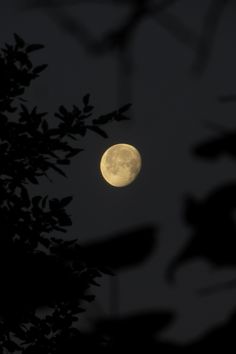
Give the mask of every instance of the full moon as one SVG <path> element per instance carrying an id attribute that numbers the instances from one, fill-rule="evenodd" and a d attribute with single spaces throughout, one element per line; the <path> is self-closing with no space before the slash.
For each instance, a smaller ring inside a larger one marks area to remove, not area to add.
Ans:
<path id="1" fill-rule="evenodd" d="M 126 186 L 130 184 L 135 180 L 139 173 L 141 169 L 141 156 L 138 150 L 134 146 L 127 144 L 122 143 L 114 145 L 107 149 L 102 156 L 100 163 L 100 167 L 101 173 L 104 179 L 111 185 L 115 187 L 122 187 Z"/>

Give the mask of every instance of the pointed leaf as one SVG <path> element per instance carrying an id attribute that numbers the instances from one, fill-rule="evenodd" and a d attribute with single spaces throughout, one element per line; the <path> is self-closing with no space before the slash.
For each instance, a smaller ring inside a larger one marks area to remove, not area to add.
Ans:
<path id="1" fill-rule="evenodd" d="M 48 64 L 42 64 L 44 65 L 40 65 L 34 68 L 33 71 L 34 74 L 37 74 L 43 71 L 44 70 L 48 67 Z"/>
<path id="2" fill-rule="evenodd" d="M 27 108 L 24 104 L 20 104 L 22 110 L 25 114 L 29 115 L 28 109 Z"/>
<path id="3" fill-rule="evenodd" d="M 94 108 L 94 106 L 88 105 L 89 106 L 85 106 L 85 108 L 83 110 L 84 113 L 90 113 Z"/>
<path id="4" fill-rule="evenodd" d="M 65 177 L 67 177 L 65 173 L 59 168 L 56 166 L 52 164 L 50 164 L 51 168 L 58 172 L 60 174 Z"/>
<path id="5" fill-rule="evenodd" d="M 60 113 L 64 115 L 66 115 L 68 113 L 66 109 L 62 104 L 59 108 Z"/>
<path id="6" fill-rule="evenodd" d="M 46 46 L 39 44 L 33 44 L 26 47 L 26 52 L 28 53 L 38 50 L 42 49 Z"/>
<path id="7" fill-rule="evenodd" d="M 127 104 L 123 106 L 118 110 L 119 114 L 123 113 L 130 109 L 130 107 L 133 105 L 131 104 Z"/>
<path id="8" fill-rule="evenodd" d="M 42 124 L 42 129 L 45 134 L 48 130 L 48 123 L 45 119 Z"/>
<path id="9" fill-rule="evenodd" d="M 65 165 L 69 165 L 70 164 L 70 160 L 66 159 L 59 160 L 58 158 L 57 162 L 58 164 Z"/>
<path id="10" fill-rule="evenodd" d="M 71 196 L 67 196 L 69 197 L 64 197 L 66 198 L 61 199 L 60 204 L 61 207 L 64 207 L 68 205 L 73 199 L 73 197 Z"/>
<path id="11" fill-rule="evenodd" d="M 39 184 L 38 180 L 32 175 L 28 176 L 27 177 L 28 179 L 31 183 L 35 184 Z"/>
<path id="12" fill-rule="evenodd" d="M 17 45 L 19 48 L 23 48 L 25 46 L 25 42 L 20 36 L 15 33 L 14 32 L 14 37 Z"/>
<path id="13" fill-rule="evenodd" d="M 113 120 L 117 115 L 117 113 L 118 112 L 114 111 L 110 113 L 107 113 L 109 114 L 99 116 L 98 118 L 93 120 L 94 125 L 95 124 L 99 124 L 99 125 L 108 123 L 108 122 Z"/>
<path id="14" fill-rule="evenodd" d="M 87 106 L 89 102 L 90 96 L 90 94 L 86 94 L 83 98 L 83 102 L 85 106 Z"/>
<path id="15" fill-rule="evenodd" d="M 42 198 L 41 196 L 34 196 L 32 199 L 32 203 L 34 207 L 39 205 L 39 203 Z"/>
<path id="16" fill-rule="evenodd" d="M 96 126 L 87 126 L 87 128 L 95 132 L 101 136 L 105 138 L 109 138 L 108 137 L 107 133 L 100 128 Z"/>
<path id="17" fill-rule="evenodd" d="M 129 120 L 131 119 L 123 115 L 117 115 L 115 118 L 116 121 Z"/>
<path id="18" fill-rule="evenodd" d="M 42 200 L 42 207 L 45 208 L 48 197 L 48 195 L 46 195 Z"/>
<path id="19" fill-rule="evenodd" d="M 66 155 L 66 158 L 70 158 L 73 157 L 79 153 L 85 150 L 83 149 L 73 149 L 73 151 L 72 151 Z"/>

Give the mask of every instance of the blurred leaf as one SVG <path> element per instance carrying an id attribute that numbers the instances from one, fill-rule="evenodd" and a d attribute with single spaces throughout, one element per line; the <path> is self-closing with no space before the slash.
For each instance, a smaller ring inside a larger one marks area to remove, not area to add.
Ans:
<path id="1" fill-rule="evenodd" d="M 28 175 L 28 177 L 27 177 L 31 183 L 35 184 L 39 184 L 38 180 L 32 175 Z"/>
<path id="2" fill-rule="evenodd" d="M 48 197 L 48 195 L 46 195 L 42 200 L 42 207 L 45 208 Z"/>
<path id="3" fill-rule="evenodd" d="M 19 48 L 23 48 L 25 46 L 25 42 L 20 36 L 15 33 L 14 32 L 14 37 L 17 45 Z"/>
<path id="4" fill-rule="evenodd" d="M 83 149 L 72 149 L 74 150 L 70 152 L 65 156 L 68 158 L 74 157 L 74 156 L 83 151 L 85 150 Z"/>
<path id="5" fill-rule="evenodd" d="M 85 106 L 83 110 L 84 113 L 90 113 L 94 108 L 94 106 Z"/>
<path id="6" fill-rule="evenodd" d="M 73 200 L 73 197 L 71 196 L 67 196 L 69 197 L 66 197 L 62 199 L 61 198 L 60 205 L 60 206 L 64 208 L 66 206 Z"/>
<path id="7" fill-rule="evenodd" d="M 41 196 L 34 196 L 32 199 L 32 203 L 34 207 L 39 205 L 39 203 L 42 198 Z"/>
<path id="8" fill-rule="evenodd" d="M 95 132 L 101 136 L 105 138 L 109 138 L 108 137 L 107 133 L 98 127 L 96 126 L 87 126 L 88 130 L 89 128 L 90 130 Z"/>
<path id="9" fill-rule="evenodd" d="M 40 44 L 33 44 L 26 47 L 26 52 L 28 53 L 39 50 L 45 48 L 45 46 Z"/>
<path id="10" fill-rule="evenodd" d="M 70 164 L 70 160 L 66 159 L 58 159 L 57 162 L 58 164 L 63 165 L 69 165 Z"/>
<path id="11" fill-rule="evenodd" d="M 48 130 L 48 124 L 46 120 L 44 120 L 42 124 L 42 129 L 45 134 Z"/>
<path id="12" fill-rule="evenodd" d="M 62 115 L 67 115 L 68 113 L 68 112 L 64 106 L 62 104 L 59 108 L 60 113 L 64 114 Z"/>
<path id="13" fill-rule="evenodd" d="M 129 120 L 131 119 L 123 115 L 117 115 L 115 118 L 116 121 Z"/>
<path id="14" fill-rule="evenodd" d="M 121 114 L 129 110 L 132 105 L 133 104 L 127 104 L 125 105 L 118 110 L 118 113 Z"/>
<path id="15" fill-rule="evenodd" d="M 87 106 L 89 102 L 90 96 L 90 94 L 86 94 L 83 98 L 83 102 L 85 106 Z"/>
<path id="16" fill-rule="evenodd" d="M 65 177 L 67 177 L 65 173 L 59 168 L 55 165 L 54 164 L 50 164 L 51 168 L 58 172 L 59 174 Z"/>
<path id="17" fill-rule="evenodd" d="M 43 71 L 44 70 L 48 67 L 48 64 L 42 64 L 44 65 L 40 65 L 34 68 L 33 71 L 34 74 L 37 74 Z"/>
<path id="18" fill-rule="evenodd" d="M 93 123 L 96 124 L 105 124 L 109 122 L 110 121 L 111 121 L 116 117 L 117 113 L 118 112 L 114 111 L 108 114 L 99 116 L 98 118 L 93 120 Z"/>

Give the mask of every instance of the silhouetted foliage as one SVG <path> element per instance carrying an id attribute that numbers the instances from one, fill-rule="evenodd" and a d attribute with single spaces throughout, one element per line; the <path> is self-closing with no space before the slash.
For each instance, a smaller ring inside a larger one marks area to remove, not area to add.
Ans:
<path id="1" fill-rule="evenodd" d="M 127 105 L 109 113 L 94 118 L 94 108 L 90 102 L 90 94 L 83 96 L 82 107 L 73 106 L 71 110 L 61 105 L 55 115 L 60 124 L 52 128 L 45 112 L 40 112 L 37 106 L 30 110 L 23 95 L 33 80 L 48 66 L 44 64 L 35 67 L 31 60 L 31 53 L 44 47 L 40 44 L 28 44 L 19 35 L 15 34 L 15 44 L 6 43 L 0 54 L 0 152 L 1 158 L 0 177 L 1 181 L 0 188 L 1 199 L 0 206 L 1 237 L 0 244 L 0 282 L 2 290 L 0 296 L 0 344 L 2 353 L 12 353 L 16 350 L 26 353 L 62 353 L 63 345 L 67 353 L 66 343 L 71 341 L 75 336 L 84 346 L 82 336 L 76 327 L 80 313 L 84 311 L 81 306 L 84 301 L 91 302 L 95 297 L 88 292 L 91 285 L 98 285 L 95 279 L 101 277 L 104 272 L 96 264 L 90 265 L 76 239 L 69 242 L 53 235 L 55 231 L 66 232 L 71 220 L 65 209 L 72 200 L 72 196 L 61 198 L 49 198 L 48 194 L 31 196 L 27 188 L 28 184 L 39 184 L 40 177 L 44 176 L 50 179 L 48 174 L 51 169 L 66 177 L 62 167 L 70 164 L 72 158 L 84 149 L 71 147 L 70 140 L 77 141 L 79 136 L 84 137 L 90 130 L 106 138 L 107 134 L 99 125 L 114 121 L 130 119 L 123 114 L 131 107 Z"/>
<path id="2" fill-rule="evenodd" d="M 236 146 L 235 142 L 236 136 L 236 131 L 232 130 L 224 131 L 219 135 L 216 137 L 209 139 L 209 141 L 203 143 L 198 145 L 199 146 L 195 147 L 193 151 L 196 156 L 206 159 L 211 160 L 216 159 L 222 157 L 228 156 L 232 158 L 236 158 Z"/>
<path id="3" fill-rule="evenodd" d="M 128 350 L 133 352 L 144 351 L 148 351 L 148 353 L 155 353 L 162 349 L 168 350 L 172 347 L 170 344 L 158 342 L 157 337 L 158 332 L 166 328 L 173 320 L 173 315 L 169 313 L 159 313 L 151 312 L 149 313 L 143 313 L 105 320 L 101 320 L 96 323 L 96 332 L 101 333 L 102 337 L 107 338 L 107 352 L 118 353 Z"/>
<path id="4" fill-rule="evenodd" d="M 236 316 L 232 314 L 231 320 L 224 322 L 215 329 L 206 334 L 206 335 L 196 343 L 188 345 L 186 348 L 186 352 L 191 353 L 198 353 L 202 351 L 223 351 L 227 348 L 230 348 L 230 350 L 236 350 L 235 335 Z"/>
<path id="5" fill-rule="evenodd" d="M 209 3 L 203 20 L 203 24 L 200 35 L 170 11 L 180 0 L 162 0 L 158 1 L 152 0 L 132 0 L 128 1 L 120 0 L 105 0 L 101 2 L 124 6 L 129 6 L 130 9 L 129 14 L 117 27 L 104 34 L 102 38 L 95 39 L 89 31 L 78 19 L 76 20 L 66 11 L 61 7 L 65 5 L 64 1 L 57 1 L 51 0 L 46 2 L 42 0 L 37 0 L 33 1 L 25 1 L 24 7 L 29 9 L 34 8 L 44 8 L 49 14 L 58 24 L 62 28 L 72 36 L 90 52 L 94 54 L 102 54 L 108 51 L 116 50 L 125 51 L 130 45 L 136 30 L 140 24 L 149 17 L 155 20 L 157 24 L 166 30 L 182 44 L 195 51 L 195 55 L 194 62 L 192 66 L 193 72 L 199 75 L 203 74 L 207 68 L 222 18 L 227 7 L 232 2 L 229 0 L 213 0 Z M 78 5 L 84 1 L 79 0 L 70 0 L 66 5 Z M 98 0 L 90 0 L 90 3 L 102 3 Z M 119 60 L 125 60 L 123 54 Z"/>
<path id="6" fill-rule="evenodd" d="M 217 32 L 223 15 L 226 8 L 231 1 L 229 0 L 211 0 L 207 11 L 204 20 L 202 32 L 198 42 L 195 60 L 193 66 L 194 71 L 199 74 L 203 74 L 207 67 L 213 47 L 214 41 L 215 41 Z"/>
<path id="7" fill-rule="evenodd" d="M 230 94 L 226 95 L 221 95 L 218 97 L 218 101 L 222 103 L 224 103 L 235 102 L 236 100 L 236 95 L 234 94 Z"/>
<path id="8" fill-rule="evenodd" d="M 168 10 L 179 1 L 175 0 L 145 1 L 141 0 L 126 0 L 109 1 L 111 3 L 130 6 L 130 11 L 122 23 L 97 40 L 92 35 L 78 19 L 74 19 L 62 6 L 64 1 L 55 1 L 35 0 L 25 3 L 29 6 L 50 8 L 49 14 L 59 26 L 72 36 L 90 53 L 99 55 L 116 50 L 120 52 L 121 67 L 125 77 L 130 78 L 131 66 L 129 58 L 123 54 L 129 47 L 137 29 L 147 17 L 155 19 L 158 25 L 164 28 L 181 43 L 196 51 L 192 71 L 200 76 L 206 71 L 224 12 L 230 1 L 226 0 L 213 0 L 209 2 L 200 35 Z M 160 314 L 151 314 L 143 316 L 138 315 L 133 318 L 115 319 L 99 325 L 94 331 L 86 336 L 74 329 L 66 332 L 61 329 L 59 324 L 55 329 L 53 340 L 43 341 L 42 333 L 48 333 L 46 328 L 40 329 L 44 322 L 32 319 L 33 327 L 38 336 L 41 347 L 31 343 L 26 353 L 50 352 L 61 353 L 67 352 L 76 353 L 83 348 L 83 352 L 90 352 L 95 349 L 101 352 L 107 352 L 125 350 L 144 350 L 148 348 L 148 352 L 186 351 L 196 353 L 208 349 L 225 349 L 225 342 L 234 348 L 233 337 L 234 319 L 221 331 L 214 331 L 197 343 L 183 347 L 155 341 L 153 333 L 159 329 L 158 324 L 163 322 Z M 185 218 L 188 224 L 192 229 L 192 237 L 183 251 L 170 267 L 169 273 L 172 277 L 176 268 L 189 262 L 194 258 L 203 258 L 218 266 L 235 265 L 233 253 L 235 242 L 234 205 L 236 185 L 231 183 L 212 192 L 201 201 L 190 198 L 186 199 Z M 107 137 L 106 132 L 100 127 L 111 121 L 127 119 L 123 113 L 123 109 L 106 114 L 91 120 L 89 124 L 87 120 L 93 111 L 93 107 L 88 100 L 90 96 L 86 95 L 83 100 L 85 108 L 80 112 L 76 106 L 71 110 L 61 106 L 55 116 L 62 121 L 59 127 L 61 133 L 55 136 L 55 142 L 68 137 L 76 141 L 76 134 L 84 136 L 89 129 L 103 137 Z M 130 259 L 126 257 L 118 259 L 115 249 L 121 250 L 124 245 L 132 248 L 132 234 L 129 245 L 122 241 L 122 235 L 116 239 L 86 246 L 86 252 L 82 252 L 90 267 L 94 266 L 92 278 L 98 276 L 96 263 L 101 264 L 100 273 L 109 271 L 106 267 L 119 270 L 127 266 L 135 264 L 146 257 L 151 249 L 153 240 L 149 237 L 142 252 L 140 246 L 142 242 L 136 248 L 136 254 Z M 224 131 L 221 135 L 195 148 L 194 152 L 196 156 L 210 160 L 226 155 L 235 157 L 235 132 Z M 49 156 L 51 160 L 51 166 L 37 160 L 31 169 L 32 173 L 22 177 L 33 183 L 38 183 L 38 177 L 45 174 L 50 169 L 55 169 L 59 174 L 65 175 L 58 165 L 68 164 L 70 159 L 82 150 L 67 150 L 68 146 L 57 145 L 53 141 L 53 154 Z M 64 243 L 51 237 L 43 237 L 39 234 L 37 244 L 26 237 L 27 248 L 33 248 L 40 244 L 49 248 L 56 262 L 58 257 L 69 262 L 81 250 L 77 243 L 73 242 L 64 247 Z M 35 211 L 41 203 L 45 206 L 49 204 L 47 228 L 49 233 L 53 230 L 65 231 L 64 227 L 70 224 L 63 207 L 59 208 L 57 200 L 47 202 L 46 196 L 41 200 L 36 198 L 34 204 Z M 218 98 L 222 103 L 235 101 L 235 95 L 229 95 Z M 27 53 L 39 49 L 38 45 L 28 45 Z M 48 128 L 47 121 L 43 121 L 42 128 L 43 132 L 47 132 Z M 45 67 L 40 65 L 32 74 L 37 74 Z M 33 173 L 35 166 L 40 166 L 39 175 Z M 54 151 L 67 154 L 59 159 Z M 71 0 L 66 3 L 79 4 L 81 0 Z M 26 115 L 32 115 L 22 106 L 22 112 Z M 53 274 L 54 267 L 45 279 L 49 282 L 50 274 Z M 22 46 L 22 40 L 17 38 L 18 45 Z M 56 290 L 58 285 L 55 278 L 54 286 Z M 47 318 L 48 322 L 53 323 L 54 319 Z M 62 268 L 62 275 L 67 274 Z M 64 335 L 56 336 L 61 331 Z M 63 210 L 64 218 L 59 210 Z M 222 237 L 228 241 L 222 242 Z M 79 262 L 74 260 L 77 267 Z M 143 236 L 147 233 L 144 229 Z M 45 227 L 44 223 L 41 228 Z"/>
<path id="9" fill-rule="evenodd" d="M 236 246 L 235 229 L 236 195 L 236 183 L 232 183 L 221 187 L 214 191 L 202 201 L 196 201 L 192 198 L 187 199 L 185 209 L 185 216 L 187 223 L 193 228 L 193 234 L 182 253 L 174 262 L 169 269 L 169 275 L 172 276 L 172 272 L 177 266 L 179 267 L 187 262 L 191 261 L 195 258 L 202 258 L 206 259 L 215 265 L 222 266 L 228 266 L 236 264 L 235 254 L 234 250 Z"/>
<path id="10" fill-rule="evenodd" d="M 156 234 L 155 236 L 156 229 L 152 226 L 145 226 L 119 234 L 120 235 L 110 237 L 109 239 L 101 240 L 97 243 L 93 242 L 92 244 L 84 244 L 83 249 L 87 256 L 87 260 L 89 261 L 89 264 L 95 264 L 110 270 L 115 271 L 120 271 L 124 268 L 129 267 L 136 265 L 145 260 L 153 250 L 156 242 Z"/>

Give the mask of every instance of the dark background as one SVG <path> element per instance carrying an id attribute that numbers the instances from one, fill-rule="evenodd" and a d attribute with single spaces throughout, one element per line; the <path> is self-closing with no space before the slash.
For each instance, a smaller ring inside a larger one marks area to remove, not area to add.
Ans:
<path id="1" fill-rule="evenodd" d="M 79 104 L 84 94 L 89 92 L 98 113 L 107 112 L 129 102 L 133 104 L 130 114 L 132 119 L 118 124 L 114 123 L 108 127 L 109 138 L 105 140 L 95 136 L 89 136 L 80 143 L 86 150 L 76 158 L 67 170 L 68 179 L 56 176 L 52 185 L 45 178 L 32 192 L 50 191 L 50 195 L 60 197 L 72 194 L 75 198 L 69 207 L 73 223 L 66 237 L 77 238 L 81 244 L 101 240 L 137 227 L 152 225 L 156 228 L 156 242 L 151 254 L 144 262 L 119 273 L 119 306 L 116 310 L 121 316 L 141 312 L 165 310 L 173 312 L 176 316 L 170 327 L 161 333 L 162 338 L 184 343 L 198 339 L 206 333 L 229 319 L 235 308 L 236 287 L 203 296 L 198 295 L 200 289 L 235 278 L 235 269 L 231 266 L 216 267 L 207 258 L 199 257 L 178 268 L 173 282 L 169 282 L 166 277 L 168 265 L 185 246 L 192 236 L 191 229 L 184 219 L 185 198 L 189 195 L 197 199 L 205 198 L 212 189 L 227 182 L 236 180 L 235 162 L 226 156 L 213 163 L 193 157 L 192 147 L 219 133 L 220 129 L 232 129 L 235 125 L 236 102 L 222 103 L 218 97 L 236 92 L 235 73 L 236 54 L 235 47 L 235 5 L 233 1 L 179 0 L 161 10 L 154 7 L 162 1 L 149 1 L 154 10 L 144 15 L 131 27 L 132 34 L 123 45 L 112 40 L 113 45 L 109 47 L 108 35 L 122 29 L 139 7 L 134 1 L 101 1 L 59 0 L 51 1 L 29 0 L 3 0 L 0 5 L 0 43 L 11 42 L 15 31 L 29 43 L 42 43 L 46 48 L 35 55 L 35 62 L 48 63 L 49 67 L 31 87 L 27 95 L 31 106 L 38 104 L 41 110 L 53 113 L 61 103 L 65 105 Z M 119 142 L 131 143 L 139 149 L 143 160 L 143 169 L 134 184 L 122 189 L 112 188 L 102 180 L 99 170 L 99 161 L 102 153 L 108 146 Z M 89 326 L 91 321 L 100 315 L 110 316 L 111 279 L 104 276 L 100 288 L 96 289 L 97 297 L 95 302 L 89 306 L 84 325 Z M 214 248 L 214 234 L 210 245 Z M 226 237 L 222 233 L 222 244 Z"/>

